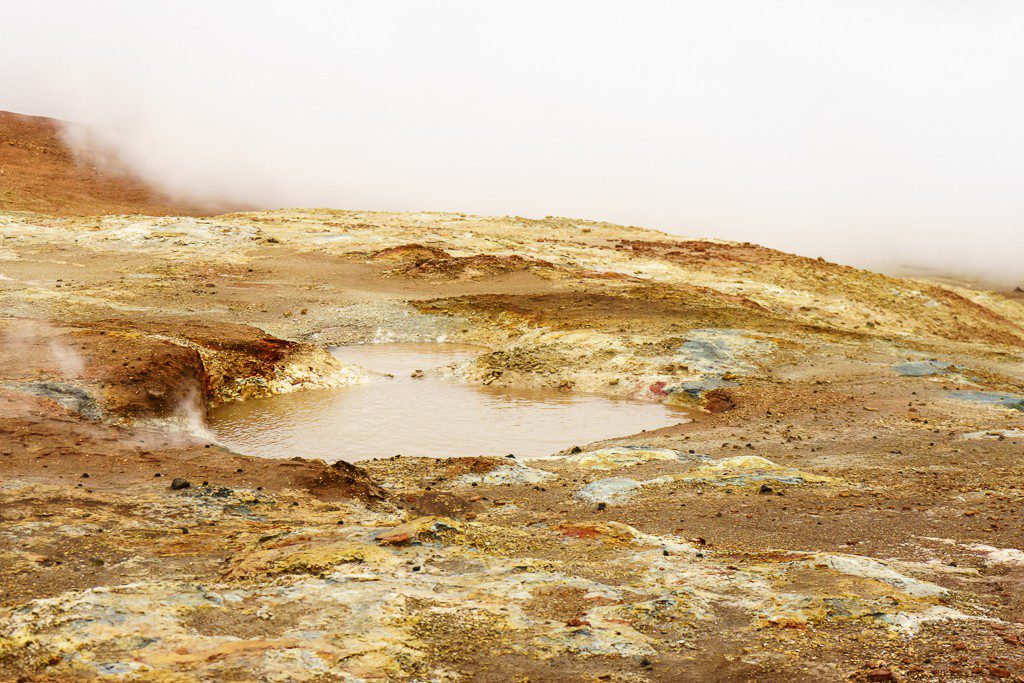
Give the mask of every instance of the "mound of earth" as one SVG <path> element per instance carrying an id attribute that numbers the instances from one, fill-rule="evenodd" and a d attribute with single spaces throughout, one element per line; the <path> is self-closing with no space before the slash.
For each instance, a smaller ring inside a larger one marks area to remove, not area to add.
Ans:
<path id="1" fill-rule="evenodd" d="M 439 248 L 415 244 L 392 247 L 372 253 L 369 257 L 370 263 L 390 263 L 394 266 L 386 271 L 389 275 L 456 281 L 470 280 L 526 271 L 541 273 L 554 270 L 552 264 L 539 260 L 527 259 L 515 254 L 505 256 L 486 254 L 463 256 L 454 256 Z"/>
<path id="2" fill-rule="evenodd" d="M 212 208 L 167 196 L 134 177 L 113 158 L 100 158 L 80 154 L 67 143 L 66 129 L 74 125 L 48 118 L 29 116 L 0 111 L 0 211 L 28 211 L 58 215 L 135 214 L 162 215 L 207 215 Z"/>

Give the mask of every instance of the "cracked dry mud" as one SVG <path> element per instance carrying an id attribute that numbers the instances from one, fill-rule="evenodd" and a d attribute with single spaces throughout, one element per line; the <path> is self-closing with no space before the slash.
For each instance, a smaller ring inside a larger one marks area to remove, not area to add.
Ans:
<path id="1" fill-rule="evenodd" d="M 577 220 L 293 210 L 200 217 L 61 217 L 0 212 L 0 577 L 0 671 L 6 679 L 253 680 L 1024 680 L 1024 559 L 1020 505 L 1024 496 L 1024 303 L 1000 294 L 876 274 L 745 244 L 679 239 L 652 231 Z M 217 403 L 367 380 L 367 372 L 332 358 L 325 348 L 338 343 L 441 340 L 487 348 L 476 361 L 439 372 L 469 383 L 561 388 L 689 406 L 694 419 L 686 424 L 572 448 L 550 459 L 392 457 L 353 464 L 247 458 L 205 440 L 201 416 Z"/>

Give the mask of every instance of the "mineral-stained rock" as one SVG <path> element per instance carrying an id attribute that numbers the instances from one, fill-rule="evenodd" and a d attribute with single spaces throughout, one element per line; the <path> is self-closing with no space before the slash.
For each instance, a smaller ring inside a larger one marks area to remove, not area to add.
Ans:
<path id="1" fill-rule="evenodd" d="M 590 503 L 619 504 L 627 502 L 642 488 L 642 484 L 637 480 L 619 477 L 613 477 L 599 480 L 588 484 L 575 493 L 574 497 L 578 500 Z"/>
<path id="2" fill-rule="evenodd" d="M 447 538 L 460 532 L 462 528 L 460 523 L 453 519 L 440 517 L 427 516 L 418 518 L 377 535 L 377 541 L 384 545 L 402 545 L 424 543 L 441 543 Z"/>
<path id="3" fill-rule="evenodd" d="M 649 448 L 641 446 L 621 446 L 582 452 L 571 457 L 579 466 L 599 471 L 632 467 L 644 463 L 654 461 L 677 461 L 691 459 L 692 457 L 671 449 L 665 449 Z"/>
<path id="4" fill-rule="evenodd" d="M 540 469 L 518 465 L 502 465 L 488 472 L 481 474 L 475 474 L 469 473 L 461 475 L 455 479 L 453 483 L 460 484 L 531 484 L 543 482 L 556 478 L 554 474 Z"/>
<path id="5" fill-rule="evenodd" d="M 825 484 L 831 482 L 829 478 L 781 466 L 763 457 L 750 455 L 725 458 L 701 463 L 682 479 L 691 483 L 705 483 L 717 486 L 760 487 L 763 482 L 773 482 L 780 485 L 792 485 L 797 486 L 808 483 Z"/>

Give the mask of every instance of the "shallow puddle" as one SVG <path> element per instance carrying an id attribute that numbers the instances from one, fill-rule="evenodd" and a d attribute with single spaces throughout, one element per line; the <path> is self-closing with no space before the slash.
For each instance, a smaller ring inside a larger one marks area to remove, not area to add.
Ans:
<path id="1" fill-rule="evenodd" d="M 414 379 L 411 372 L 466 361 L 482 352 L 478 348 L 447 344 L 377 344 L 334 348 L 339 358 L 378 372 L 394 374 L 393 378 L 382 377 L 365 384 L 333 390 L 307 391 L 222 406 L 211 413 L 210 426 L 222 444 L 239 452 L 267 457 L 319 457 L 330 462 L 397 455 L 443 457 L 480 455 L 533 457 L 546 456 L 571 446 L 685 422 L 687 414 L 660 404 L 546 390 L 515 390 L 467 385 L 435 378 Z"/>

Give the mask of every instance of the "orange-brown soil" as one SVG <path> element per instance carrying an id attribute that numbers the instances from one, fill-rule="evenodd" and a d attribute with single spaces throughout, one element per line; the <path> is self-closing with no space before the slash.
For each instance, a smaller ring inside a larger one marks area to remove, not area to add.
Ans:
<path id="1" fill-rule="evenodd" d="M 138 214 L 159 215 L 209 215 L 214 208 L 167 196 L 135 178 L 114 159 L 99 159 L 86 157 L 69 147 L 62 133 L 65 123 L 51 119 L 0 111 L 0 211 L 29 211 L 59 215 Z"/>

